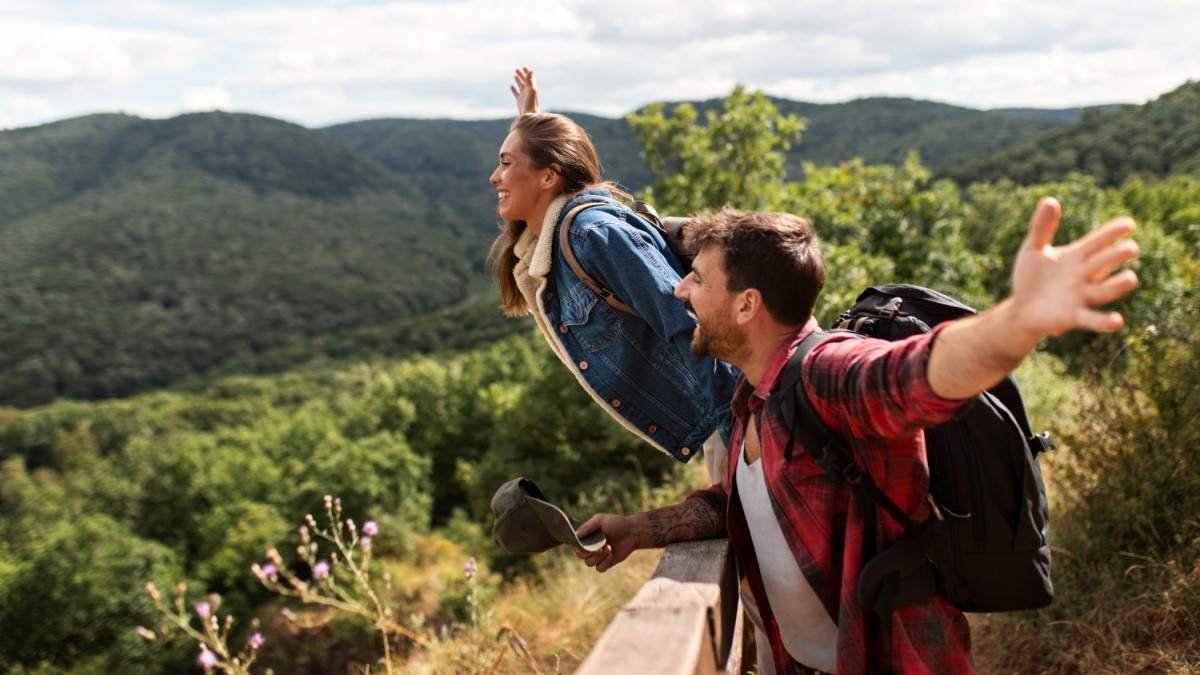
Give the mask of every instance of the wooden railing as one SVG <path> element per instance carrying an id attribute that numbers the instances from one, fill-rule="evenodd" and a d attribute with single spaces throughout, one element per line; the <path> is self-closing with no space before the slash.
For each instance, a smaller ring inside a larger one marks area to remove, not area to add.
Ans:
<path id="1" fill-rule="evenodd" d="M 727 673 L 731 675 L 745 673 L 754 662 L 754 653 L 745 654 L 751 641 L 744 639 L 743 614 L 740 606 L 732 552 L 726 539 L 671 544 L 667 549 L 652 577 L 614 619 L 576 672 L 582 675 L 610 675 L 616 673 L 644 673 L 682 675 Z"/>

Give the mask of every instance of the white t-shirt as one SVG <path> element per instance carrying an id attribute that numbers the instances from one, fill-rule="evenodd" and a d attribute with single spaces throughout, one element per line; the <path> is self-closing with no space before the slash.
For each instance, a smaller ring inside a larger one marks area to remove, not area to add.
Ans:
<path id="1" fill-rule="evenodd" d="M 739 454 L 735 476 L 739 496 L 746 519 L 768 600 L 777 622 L 784 645 L 793 658 L 811 668 L 829 672 L 836 672 L 837 650 L 837 627 L 801 571 L 784 537 L 768 493 L 761 459 L 747 465 L 744 448 Z"/>

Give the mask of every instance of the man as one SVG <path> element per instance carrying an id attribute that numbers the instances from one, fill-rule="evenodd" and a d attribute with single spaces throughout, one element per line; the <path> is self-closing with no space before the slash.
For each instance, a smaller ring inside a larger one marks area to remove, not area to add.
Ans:
<path id="1" fill-rule="evenodd" d="M 790 433 L 763 405 L 791 353 L 817 325 L 810 314 L 824 281 L 824 264 L 810 223 L 793 215 L 726 211 L 698 217 L 691 230 L 701 248 L 692 271 L 675 290 L 698 317 L 692 348 L 728 361 L 743 371 L 733 398 L 734 423 L 728 460 L 720 483 L 690 495 L 683 503 L 630 517 L 599 513 L 579 528 L 581 537 L 601 529 L 609 542 L 599 552 L 578 555 L 602 573 L 639 548 L 659 547 L 678 541 L 728 536 L 766 633 L 775 671 L 900 672 L 968 672 L 973 670 L 968 627 L 961 613 L 938 596 L 926 604 L 896 609 L 891 621 L 891 640 L 880 640 L 854 599 L 855 582 L 863 564 L 863 519 L 844 480 L 825 474 L 799 445 L 789 462 L 782 455 Z M 1092 309 L 1128 295 L 1138 284 L 1133 271 L 1116 269 L 1137 255 L 1133 220 L 1120 218 L 1063 247 L 1051 246 L 1061 213 L 1057 201 L 1046 197 L 1036 207 L 1029 233 L 1016 258 L 1010 296 L 980 315 L 940 325 L 932 333 L 894 342 L 836 334 L 813 348 L 802 364 L 802 382 L 814 408 L 831 431 L 848 441 L 877 484 L 918 522 L 927 518 L 928 472 L 920 429 L 947 421 L 963 403 L 1003 379 L 1043 338 L 1078 329 L 1112 333 L 1123 325 L 1120 314 Z M 902 526 L 887 517 L 880 517 L 878 545 L 884 548 L 902 535 Z"/>

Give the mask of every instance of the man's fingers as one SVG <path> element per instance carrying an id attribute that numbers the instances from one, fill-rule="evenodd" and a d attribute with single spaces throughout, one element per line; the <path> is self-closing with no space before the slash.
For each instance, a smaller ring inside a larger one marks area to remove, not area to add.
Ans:
<path id="1" fill-rule="evenodd" d="M 1136 223 L 1130 217 L 1122 217 L 1110 221 L 1102 226 L 1095 229 L 1076 241 L 1071 246 L 1078 249 L 1086 256 L 1090 257 L 1120 239 L 1128 236 L 1136 230 Z"/>
<path id="2" fill-rule="evenodd" d="M 1123 318 L 1119 312 L 1104 312 L 1082 308 L 1077 311 L 1076 320 L 1077 328 L 1103 333 L 1110 333 L 1119 330 L 1124 324 Z"/>
<path id="3" fill-rule="evenodd" d="M 1085 300 L 1088 306 L 1100 306 L 1118 300 L 1134 290 L 1138 284 L 1137 275 L 1131 270 L 1126 270 L 1101 282 L 1088 287 L 1085 292 Z"/>
<path id="4" fill-rule="evenodd" d="M 606 560 L 610 558 L 612 554 L 612 550 L 610 546 L 607 545 L 596 551 L 588 553 L 584 559 L 585 563 L 591 567 L 596 567 L 600 572 L 599 566 L 603 565 Z"/>
<path id="5" fill-rule="evenodd" d="M 1025 245 L 1036 249 L 1040 249 L 1051 244 L 1058 227 L 1061 211 L 1061 207 L 1055 198 L 1046 196 L 1039 200 L 1030 222 L 1030 230 L 1026 240 Z"/>
<path id="6" fill-rule="evenodd" d="M 1119 266 L 1137 257 L 1139 250 L 1137 243 L 1131 240 L 1125 240 L 1105 248 L 1089 258 L 1086 265 L 1086 276 L 1089 280 L 1098 281 L 1105 279 Z"/>
<path id="7" fill-rule="evenodd" d="M 616 564 L 615 557 L 612 548 L 607 546 L 603 549 L 606 551 L 605 555 L 596 566 L 596 570 L 602 573 L 606 571 Z"/>
<path id="8" fill-rule="evenodd" d="M 602 529 L 601 524 L 602 514 L 595 514 L 581 525 L 576 531 L 576 536 L 582 540 L 594 532 Z"/>

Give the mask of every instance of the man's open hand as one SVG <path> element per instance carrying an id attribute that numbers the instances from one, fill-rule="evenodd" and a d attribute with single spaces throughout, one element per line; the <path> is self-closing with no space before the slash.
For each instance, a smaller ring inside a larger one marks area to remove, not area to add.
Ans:
<path id="1" fill-rule="evenodd" d="M 1039 201 L 1031 220 L 1030 230 L 1018 253 L 1013 270 L 1012 289 L 1013 312 L 1019 329 L 1032 336 L 1057 336 L 1077 328 L 1106 333 L 1121 329 L 1124 320 L 1119 313 L 1099 311 L 1093 308 L 1118 300 L 1133 291 L 1139 281 L 1132 269 L 1116 272 L 1117 268 L 1138 256 L 1138 244 L 1127 238 L 1136 228 L 1134 221 L 1127 217 L 1114 219 L 1077 240 L 1057 247 L 1052 244 L 1060 219 L 1061 207 L 1055 198 L 1047 197 Z"/>

